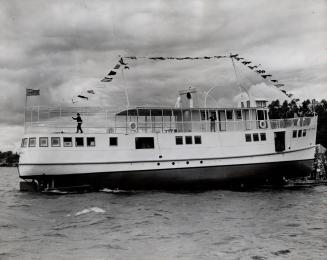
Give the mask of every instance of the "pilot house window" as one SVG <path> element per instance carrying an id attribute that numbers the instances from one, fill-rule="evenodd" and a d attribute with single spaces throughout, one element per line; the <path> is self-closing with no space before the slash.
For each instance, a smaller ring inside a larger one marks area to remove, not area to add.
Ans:
<path id="1" fill-rule="evenodd" d="M 154 138 L 152 137 L 136 137 L 135 140 L 135 145 L 136 149 L 154 149 Z"/>

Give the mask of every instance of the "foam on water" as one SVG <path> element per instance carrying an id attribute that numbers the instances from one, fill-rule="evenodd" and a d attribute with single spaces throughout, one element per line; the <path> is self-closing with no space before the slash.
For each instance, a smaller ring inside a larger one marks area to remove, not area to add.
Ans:
<path id="1" fill-rule="evenodd" d="M 83 209 L 83 210 L 76 213 L 75 216 L 77 216 L 90 213 L 92 212 L 99 213 L 105 213 L 105 210 L 102 209 L 97 207 L 93 207 L 91 208 Z"/>

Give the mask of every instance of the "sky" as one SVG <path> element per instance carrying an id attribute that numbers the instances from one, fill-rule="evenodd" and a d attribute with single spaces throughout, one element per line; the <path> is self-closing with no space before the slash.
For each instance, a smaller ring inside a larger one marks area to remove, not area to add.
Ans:
<path id="1" fill-rule="evenodd" d="M 118 63 L 119 56 L 171 56 L 175 57 L 227 55 L 231 53 L 236 53 L 264 69 L 276 79 L 285 84 L 285 90 L 301 100 L 327 98 L 327 0 L 285 0 L 281 1 L 261 0 L 137 0 L 72 0 L 68 1 L 32 0 L 27 1 L 15 0 L 0 0 L 0 151 L 17 150 L 23 131 L 25 96 L 25 88 L 40 89 L 41 96 L 28 98 L 28 105 L 60 106 L 126 106 L 124 88 L 127 89 L 131 105 L 141 105 L 148 104 L 170 106 L 175 104 L 177 92 L 190 86 L 197 88 L 201 101 L 206 91 L 215 86 L 208 99 L 208 105 L 233 106 L 242 94 L 239 86 L 240 82 L 254 98 L 281 99 L 286 98 L 279 91 L 240 63 L 236 64 L 237 79 L 230 59 L 187 61 L 155 61 L 143 59 L 133 60 L 126 60 L 130 69 L 118 73 L 111 83 L 103 83 L 99 81 Z M 86 101 L 80 100 L 74 105 L 71 99 L 91 89 L 96 92 Z"/>

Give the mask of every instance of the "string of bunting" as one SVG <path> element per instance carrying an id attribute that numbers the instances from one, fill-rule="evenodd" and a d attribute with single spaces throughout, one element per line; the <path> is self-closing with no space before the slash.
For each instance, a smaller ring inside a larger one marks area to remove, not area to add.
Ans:
<path id="1" fill-rule="evenodd" d="M 272 75 L 271 74 L 267 74 L 266 70 L 260 69 L 257 68 L 261 65 L 252 65 L 254 66 L 248 65 L 252 63 L 252 61 L 245 60 L 245 58 L 239 57 L 239 54 L 231 54 L 230 57 L 231 58 L 235 60 L 240 62 L 242 65 L 246 66 L 250 69 L 257 73 L 259 75 L 265 80 L 268 80 L 273 83 L 274 86 L 276 87 L 288 97 L 290 98 L 294 95 L 286 92 L 286 90 L 280 88 L 285 86 L 285 84 L 279 83 L 279 81 L 275 79 L 268 79 L 272 77 Z"/>
<path id="2" fill-rule="evenodd" d="M 147 57 L 141 56 L 138 57 L 134 56 L 129 56 L 121 57 L 117 63 L 101 81 L 105 83 L 112 82 L 117 73 L 118 69 L 129 69 L 128 63 L 125 62 L 124 59 L 136 60 L 139 59 L 145 59 L 157 61 L 171 60 L 175 60 L 179 61 L 184 60 L 206 60 L 213 59 L 230 58 L 240 62 L 243 65 L 255 72 L 259 75 L 265 80 L 269 80 L 276 87 L 288 97 L 290 98 L 294 95 L 286 92 L 286 90 L 280 88 L 286 86 L 275 79 L 272 79 L 272 74 L 267 74 L 266 70 L 259 69 L 260 64 L 258 65 L 249 65 L 253 62 L 248 60 L 244 58 L 239 56 L 239 54 L 231 54 L 229 55 L 222 55 L 208 56 L 192 57 L 188 56 L 184 57 L 174 57 L 170 56 L 166 57 L 162 56 Z M 90 98 L 86 95 L 77 95 L 77 98 L 87 100 Z M 95 94 L 94 90 L 87 90 L 87 94 Z M 72 102 L 75 103 L 78 101 L 72 98 Z"/>

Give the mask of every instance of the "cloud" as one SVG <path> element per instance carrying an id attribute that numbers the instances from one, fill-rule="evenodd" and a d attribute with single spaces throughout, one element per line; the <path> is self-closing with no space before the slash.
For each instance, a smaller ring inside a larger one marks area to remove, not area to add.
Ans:
<path id="1" fill-rule="evenodd" d="M 182 61 L 176 63 L 144 61 L 130 62 L 131 69 L 124 74 L 124 79 L 120 73 L 112 83 L 104 84 L 98 81 L 117 63 L 118 55 L 155 56 L 201 56 L 222 55 L 236 52 L 265 69 L 277 79 L 285 83 L 287 89 L 303 99 L 308 97 L 319 99 L 327 94 L 324 85 L 326 81 L 327 54 L 326 45 L 327 30 L 326 1 L 320 0 L 288 0 L 276 2 L 257 0 L 248 1 L 238 0 L 209 1 L 191 0 L 186 2 L 181 0 L 168 1 L 160 0 L 151 1 L 145 0 L 107 1 L 103 0 L 87 1 L 80 0 L 64 1 L 48 1 L 38 0 L 22 1 L 0 1 L 0 87 L 3 94 L 0 98 L 1 120 L 2 127 L 22 126 L 25 97 L 25 88 L 37 88 L 41 90 L 41 98 L 29 98 L 29 104 L 52 105 L 72 105 L 71 98 L 92 88 L 97 93 L 91 97 L 89 102 L 75 104 L 123 106 L 126 102 L 123 88 L 127 88 L 132 105 L 150 104 L 159 105 L 173 105 L 178 90 L 192 86 L 198 88 L 200 94 L 214 86 L 222 86 L 213 91 L 209 102 L 218 103 L 223 105 L 230 104 L 240 92 L 239 83 L 235 78 L 232 65 L 229 60 L 188 62 Z M 263 81 L 245 67 L 238 64 L 237 68 L 239 72 L 239 81 L 254 94 L 260 90 L 278 96 L 269 86 L 259 85 Z M 0 148 L 6 142 L 1 140 Z"/>

